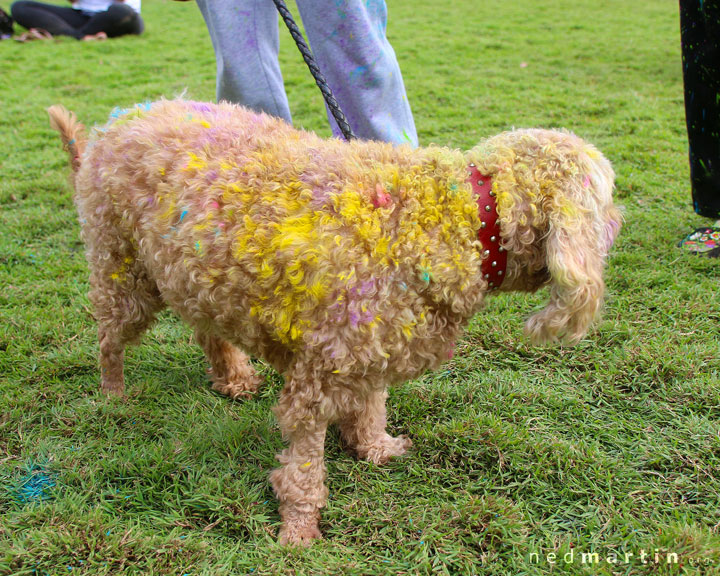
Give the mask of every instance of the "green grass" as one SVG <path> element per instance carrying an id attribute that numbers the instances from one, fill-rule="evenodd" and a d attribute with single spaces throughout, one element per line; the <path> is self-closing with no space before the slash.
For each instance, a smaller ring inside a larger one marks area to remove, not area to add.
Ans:
<path id="1" fill-rule="evenodd" d="M 670 0 L 506 2 L 391 0 L 389 35 L 400 60 L 422 143 L 467 148 L 480 138 L 511 127 L 564 126 L 599 145 L 617 170 L 617 197 L 628 218 L 606 272 L 609 292 L 604 320 L 577 348 L 532 348 L 522 336 L 522 321 L 546 295 L 497 297 L 471 323 L 454 359 L 437 372 L 392 390 L 389 404 L 392 432 L 410 434 L 416 445 L 407 457 L 383 467 L 356 461 L 341 449 L 334 430 L 327 441 L 329 501 L 321 526 L 326 538 L 308 550 L 286 550 L 273 543 L 280 519 L 267 477 L 283 444 L 270 410 L 282 381 L 278 375 L 258 363 L 268 383 L 256 399 L 238 404 L 210 392 L 202 355 L 185 326 L 168 314 L 127 357 L 128 397 L 121 402 L 99 396 L 95 328 L 87 302 L 87 272 L 67 180 L 66 157 L 43 109 L 60 101 L 89 124 L 104 122 L 111 108 L 182 93 L 199 100 L 214 99 L 214 57 L 202 20 L 195 4 L 145 0 L 146 35 L 98 43 L 2 43 L 0 95 L 0 371 L 0 574 L 428 574 L 691 574 L 720 572 L 720 264 L 680 254 L 674 243 L 703 221 L 691 212 L 683 110 L 677 3 Z M 296 124 L 329 135 L 321 98 L 287 33 L 282 37 L 282 65 Z M 590 566 L 561 560 L 572 548 L 577 552 L 617 553 L 620 563 Z M 29 501 L 22 495 L 43 475 L 54 483 L 45 500 Z M 654 562 L 654 548 L 677 553 L 683 565 L 668 567 Z M 554 567 L 546 559 L 551 552 L 558 554 Z"/>

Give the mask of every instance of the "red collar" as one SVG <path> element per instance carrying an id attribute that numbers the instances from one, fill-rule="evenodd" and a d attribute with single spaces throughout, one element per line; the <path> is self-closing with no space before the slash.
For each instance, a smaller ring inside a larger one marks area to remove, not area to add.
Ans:
<path id="1" fill-rule="evenodd" d="M 495 193 L 492 189 L 492 178 L 481 174 L 473 163 L 468 166 L 469 179 L 473 192 L 477 197 L 481 227 L 477 235 L 483 248 L 482 257 L 481 271 L 488 284 L 489 290 L 497 290 L 501 285 L 504 279 L 507 265 L 507 251 L 501 246 L 500 225 L 498 220 L 497 207 L 495 197 Z"/>

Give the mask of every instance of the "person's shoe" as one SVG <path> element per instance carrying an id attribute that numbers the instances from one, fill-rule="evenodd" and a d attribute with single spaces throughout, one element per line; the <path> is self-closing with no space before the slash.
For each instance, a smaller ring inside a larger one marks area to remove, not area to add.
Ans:
<path id="1" fill-rule="evenodd" d="M 696 255 L 714 258 L 720 257 L 720 220 L 712 227 L 700 227 L 696 229 L 679 242 L 678 246 L 687 252 Z"/>
<path id="2" fill-rule="evenodd" d="M 103 31 L 97 33 L 92 35 L 87 35 L 85 36 L 80 40 L 85 41 L 92 41 L 105 40 L 108 38 L 107 34 Z"/>
<path id="3" fill-rule="evenodd" d="M 16 41 L 21 42 L 25 42 L 33 40 L 52 40 L 53 36 L 45 30 L 37 28 L 31 28 L 26 32 L 15 38 Z"/>

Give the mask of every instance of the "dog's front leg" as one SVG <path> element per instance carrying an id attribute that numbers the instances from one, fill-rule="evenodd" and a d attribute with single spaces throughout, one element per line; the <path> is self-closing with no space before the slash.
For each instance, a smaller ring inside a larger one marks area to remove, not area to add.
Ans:
<path id="1" fill-rule="evenodd" d="M 329 417 L 322 409 L 330 404 L 322 395 L 315 382 L 299 381 L 295 378 L 284 388 L 275 411 L 283 436 L 289 440 L 289 446 L 277 457 L 282 466 L 270 473 L 270 480 L 280 503 L 279 507 L 282 523 L 278 539 L 281 544 L 309 545 L 312 540 L 321 537 L 319 528 L 320 510 L 326 503 L 328 491 L 324 484 L 326 473 L 324 461 L 324 444 Z"/>
<path id="2" fill-rule="evenodd" d="M 401 456 L 409 449 L 412 444 L 411 440 L 405 436 L 393 437 L 386 432 L 387 421 L 386 414 L 386 405 L 387 393 L 386 389 L 375 390 L 371 391 L 365 400 L 361 403 L 360 408 L 349 412 L 338 422 L 344 441 L 356 452 L 359 457 L 377 464 L 384 464 L 391 458 Z"/>

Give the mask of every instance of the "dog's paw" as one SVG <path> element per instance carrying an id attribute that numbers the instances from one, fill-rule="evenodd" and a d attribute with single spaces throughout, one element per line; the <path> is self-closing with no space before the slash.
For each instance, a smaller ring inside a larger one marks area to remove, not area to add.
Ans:
<path id="1" fill-rule="evenodd" d="M 262 380 L 255 374 L 253 374 L 241 379 L 214 379 L 212 386 L 213 390 L 234 400 L 237 400 L 251 397 L 257 390 Z"/>
<path id="2" fill-rule="evenodd" d="M 116 381 L 103 379 L 100 388 L 102 393 L 106 396 L 110 396 L 123 397 L 125 390 L 124 381 Z"/>
<path id="3" fill-rule="evenodd" d="M 228 367 L 222 375 L 215 374 L 212 368 L 208 368 L 208 373 L 213 383 L 212 390 L 236 400 L 250 397 L 256 392 L 262 381 L 252 366 L 246 361 L 236 363 Z"/>
<path id="4" fill-rule="evenodd" d="M 386 434 L 382 437 L 378 438 L 376 442 L 365 446 L 357 446 L 356 450 L 359 456 L 364 459 L 379 465 L 385 464 L 392 458 L 400 457 L 405 454 L 412 445 L 412 441 L 404 435 L 395 438 Z"/>
<path id="5" fill-rule="evenodd" d="M 295 519 L 291 521 L 285 521 L 280 530 L 278 537 L 278 543 L 283 546 L 296 546 L 307 547 L 311 545 L 313 540 L 322 539 L 322 535 L 319 529 L 317 520 L 313 518 Z"/>

